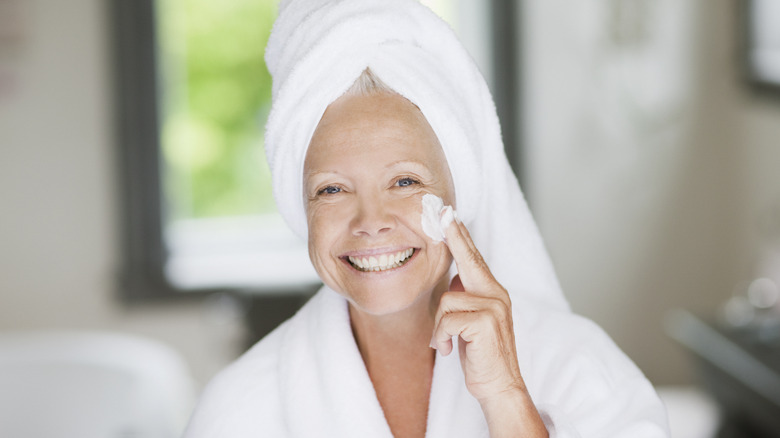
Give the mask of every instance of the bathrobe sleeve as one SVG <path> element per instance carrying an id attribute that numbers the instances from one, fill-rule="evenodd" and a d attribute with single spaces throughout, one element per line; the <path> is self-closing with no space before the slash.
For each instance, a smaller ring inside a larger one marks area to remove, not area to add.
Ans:
<path id="1" fill-rule="evenodd" d="M 530 393 L 548 429 L 551 438 L 654 438 L 669 437 L 667 417 L 665 409 L 651 384 L 636 366 L 595 323 L 579 316 L 563 312 L 539 312 L 530 317 L 528 312 L 516 312 L 515 319 L 516 337 L 522 372 Z"/>
<path id="2" fill-rule="evenodd" d="M 278 375 L 278 345 L 281 333 L 277 331 L 253 347 L 236 361 L 218 373 L 206 386 L 201 396 L 184 433 L 182 438 L 215 438 L 219 437 L 242 438 L 255 438 L 259 436 L 282 437 L 289 435 L 280 414 Z"/>

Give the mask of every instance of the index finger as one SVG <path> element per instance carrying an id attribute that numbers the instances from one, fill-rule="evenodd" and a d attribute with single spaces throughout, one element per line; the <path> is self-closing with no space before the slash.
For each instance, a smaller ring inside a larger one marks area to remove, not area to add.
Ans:
<path id="1" fill-rule="evenodd" d="M 445 242 L 454 258 L 459 273 L 460 279 L 465 289 L 474 292 L 485 291 L 487 286 L 495 280 L 481 254 L 477 249 L 470 235 L 468 230 L 463 223 L 456 219 L 444 228 Z"/>

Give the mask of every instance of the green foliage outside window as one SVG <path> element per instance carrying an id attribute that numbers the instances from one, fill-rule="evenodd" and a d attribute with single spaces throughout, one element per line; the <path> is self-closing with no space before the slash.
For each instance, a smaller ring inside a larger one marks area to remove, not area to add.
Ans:
<path id="1" fill-rule="evenodd" d="M 263 150 L 263 127 L 270 108 L 271 94 L 271 79 L 263 59 L 264 51 L 277 10 L 278 0 L 157 0 L 160 73 L 162 101 L 161 124 L 168 220 L 257 214 L 274 211 L 269 174 Z"/>

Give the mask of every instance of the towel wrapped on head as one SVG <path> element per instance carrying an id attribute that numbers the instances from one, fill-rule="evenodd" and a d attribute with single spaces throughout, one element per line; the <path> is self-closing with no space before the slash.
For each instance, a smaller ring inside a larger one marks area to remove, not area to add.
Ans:
<path id="1" fill-rule="evenodd" d="M 273 78 L 273 104 L 266 128 L 266 151 L 273 178 L 274 195 L 281 214 L 296 233 L 305 239 L 307 230 L 303 191 L 303 167 L 309 142 L 326 108 L 344 93 L 367 68 L 392 89 L 416 105 L 426 118 L 442 145 L 454 182 L 458 216 L 468 227 L 474 241 L 494 275 L 514 298 L 527 299 L 562 310 L 568 309 L 540 236 L 504 153 L 496 109 L 486 83 L 474 62 L 446 23 L 416 0 L 289 0 L 282 2 L 266 51 L 266 61 Z"/>

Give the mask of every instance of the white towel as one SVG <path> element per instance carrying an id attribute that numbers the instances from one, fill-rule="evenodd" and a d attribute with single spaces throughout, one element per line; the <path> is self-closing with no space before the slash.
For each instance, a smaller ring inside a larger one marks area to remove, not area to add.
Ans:
<path id="1" fill-rule="evenodd" d="M 302 185 L 304 157 L 312 135 L 327 106 L 344 93 L 367 66 L 385 83 L 419 107 L 442 144 L 454 181 L 458 215 L 468 227 L 475 243 L 498 281 L 515 297 L 529 298 L 559 309 L 568 309 L 542 241 L 504 152 L 496 110 L 488 88 L 477 67 L 446 23 L 416 0 L 283 0 L 266 51 L 266 61 L 273 78 L 273 105 L 266 128 L 265 147 L 273 178 L 274 193 L 280 212 L 294 231 L 305 239 L 307 234 Z"/>
<path id="2" fill-rule="evenodd" d="M 303 309 L 217 376 L 206 388 L 183 438 L 324 437 L 392 437 L 391 433 L 351 331 L 346 300 L 325 286 Z M 669 436 L 664 408 L 648 381 L 596 325 L 566 312 L 536 308 L 532 302 L 523 302 L 513 310 L 519 363 L 528 389 L 553 438 L 660 438 Z M 437 355 L 433 373 L 426 432 L 429 438 L 488 437 L 488 429 L 479 403 L 467 392 L 457 350 L 446 357 Z"/>

